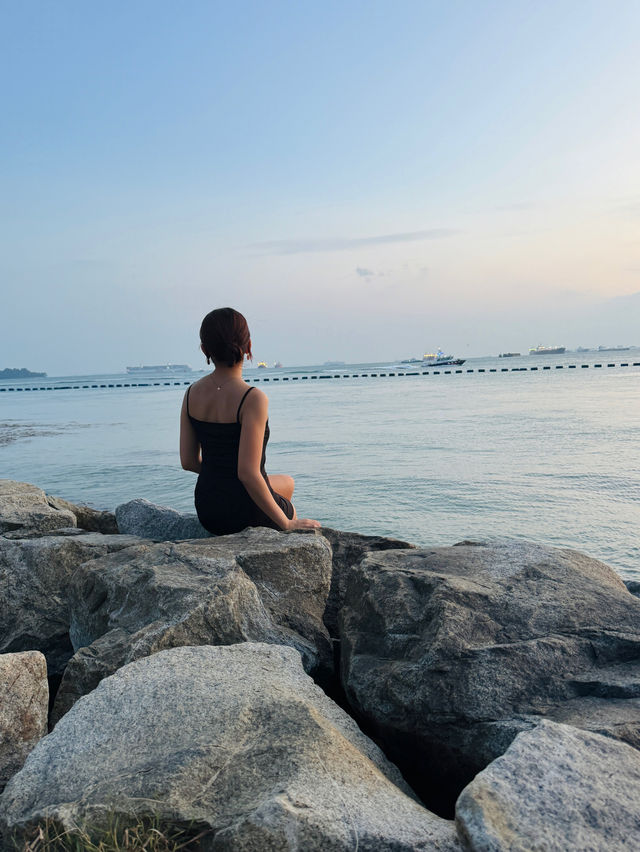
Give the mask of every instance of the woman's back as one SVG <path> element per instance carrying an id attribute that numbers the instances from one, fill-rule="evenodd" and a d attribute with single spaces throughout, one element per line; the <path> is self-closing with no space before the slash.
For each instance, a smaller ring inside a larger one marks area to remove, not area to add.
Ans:
<path id="1" fill-rule="evenodd" d="M 294 489 L 293 477 L 283 475 L 267 476 L 265 469 L 265 451 L 269 434 L 267 397 L 261 390 L 247 385 L 241 377 L 244 358 L 251 358 L 251 341 L 245 317 L 231 308 L 221 308 L 206 314 L 200 329 L 201 350 L 209 363 L 213 360 L 215 367 L 212 373 L 191 385 L 183 401 L 180 424 L 180 457 L 183 468 L 198 473 L 195 495 L 196 509 L 203 527 L 216 534 L 234 533 L 250 526 L 264 526 L 280 529 L 318 527 L 318 521 L 297 518 L 291 499 Z"/>

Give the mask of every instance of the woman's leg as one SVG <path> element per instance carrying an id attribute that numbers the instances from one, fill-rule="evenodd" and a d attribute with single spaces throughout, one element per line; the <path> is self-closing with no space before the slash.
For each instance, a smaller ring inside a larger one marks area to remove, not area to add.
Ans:
<path id="1" fill-rule="evenodd" d="M 295 483 L 293 477 L 286 475 L 277 474 L 268 476 L 270 487 L 276 492 L 291 502 L 294 491 Z"/>

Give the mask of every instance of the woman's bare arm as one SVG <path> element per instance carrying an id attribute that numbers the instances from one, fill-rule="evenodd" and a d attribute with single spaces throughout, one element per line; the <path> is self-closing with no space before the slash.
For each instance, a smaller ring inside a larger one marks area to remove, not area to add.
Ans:
<path id="1" fill-rule="evenodd" d="M 180 458 L 183 469 L 199 474 L 201 470 L 201 447 L 192 424 L 187 413 L 187 398 L 185 394 L 182 406 L 180 420 Z"/>
<path id="2" fill-rule="evenodd" d="M 265 429 L 268 416 L 268 399 L 261 390 L 255 389 L 246 399 L 242 413 L 242 423 L 238 459 L 238 477 L 256 505 L 283 530 L 320 526 L 319 522 L 306 519 L 288 519 L 280 507 L 275 501 L 260 470 Z"/>

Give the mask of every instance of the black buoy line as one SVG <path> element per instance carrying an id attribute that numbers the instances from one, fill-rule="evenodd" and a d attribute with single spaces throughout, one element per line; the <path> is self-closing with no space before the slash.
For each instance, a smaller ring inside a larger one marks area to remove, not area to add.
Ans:
<path id="1" fill-rule="evenodd" d="M 640 362 L 607 363 L 530 366 L 532 367 L 473 368 L 449 370 L 432 369 L 419 371 L 398 371 L 376 372 L 297 375 L 293 376 L 245 377 L 247 383 L 276 382 L 362 378 L 411 377 L 437 375 L 525 372 L 531 372 L 581 368 L 586 369 L 613 368 L 640 367 Z M 185 380 L 169 382 L 115 382 L 49 385 L 50 386 L 10 387 L 0 386 L 0 392 L 38 392 L 89 389 L 115 389 L 184 386 L 188 386 L 193 383 Z"/>

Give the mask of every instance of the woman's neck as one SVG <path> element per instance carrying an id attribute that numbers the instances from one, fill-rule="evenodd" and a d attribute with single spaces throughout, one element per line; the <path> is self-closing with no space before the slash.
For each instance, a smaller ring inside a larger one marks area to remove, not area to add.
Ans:
<path id="1" fill-rule="evenodd" d="M 235 379 L 242 380 L 242 370 L 243 366 L 242 361 L 230 367 L 223 365 L 216 365 L 213 371 L 210 375 L 213 380 L 219 388 Z"/>

